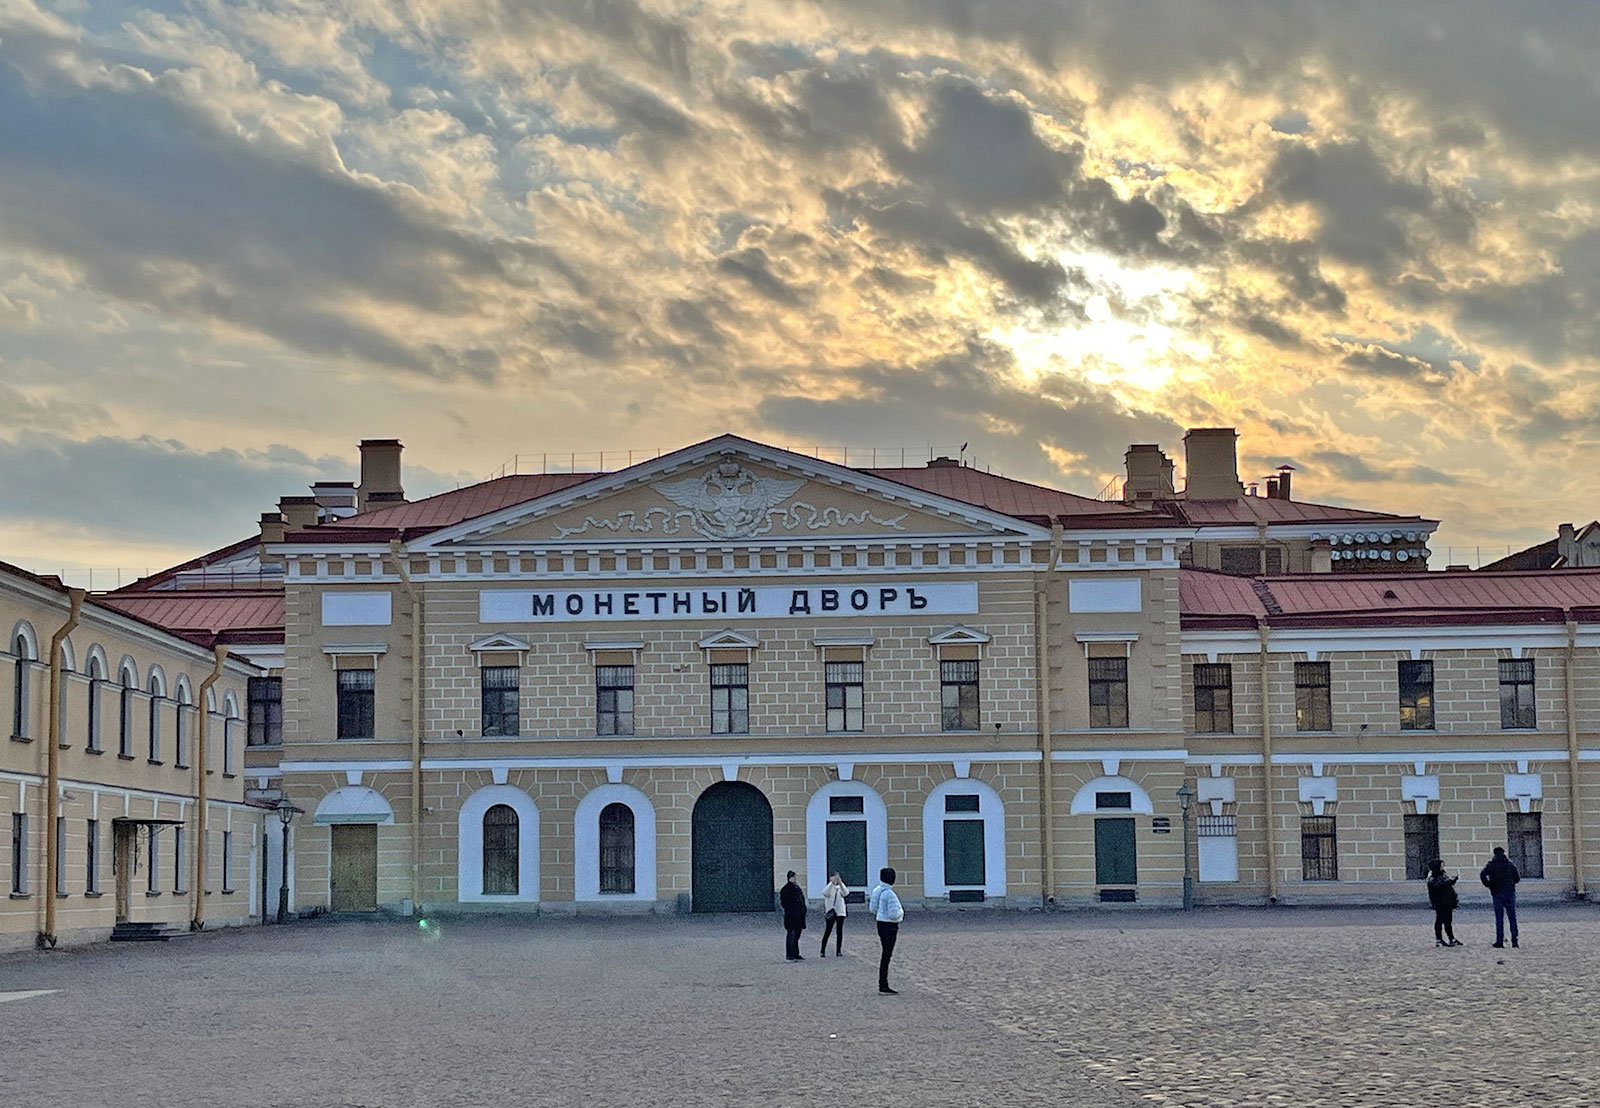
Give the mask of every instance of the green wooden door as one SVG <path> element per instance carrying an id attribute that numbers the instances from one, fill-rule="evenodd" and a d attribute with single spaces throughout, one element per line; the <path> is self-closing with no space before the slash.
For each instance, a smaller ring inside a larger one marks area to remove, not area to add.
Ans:
<path id="1" fill-rule="evenodd" d="M 982 887 L 986 881 L 984 838 L 984 822 L 980 819 L 966 820 L 946 819 L 944 823 L 944 865 L 946 885 L 954 887 Z"/>
<path id="2" fill-rule="evenodd" d="M 864 821 L 853 820 L 849 821 L 831 821 L 826 824 L 827 873 L 839 872 L 846 885 L 854 889 L 860 889 L 868 885 L 867 852 L 867 826 Z"/>
<path id="3" fill-rule="evenodd" d="M 757 788 L 737 782 L 720 782 L 705 791 L 694 807 L 692 819 L 692 905 L 694 912 L 771 912 L 775 895 L 773 821 L 771 806 Z"/>
<path id="4" fill-rule="evenodd" d="M 1137 856 L 1135 820 L 1130 818 L 1102 818 L 1095 821 L 1095 841 L 1096 883 L 1103 885 L 1132 885 L 1137 883 Z"/>

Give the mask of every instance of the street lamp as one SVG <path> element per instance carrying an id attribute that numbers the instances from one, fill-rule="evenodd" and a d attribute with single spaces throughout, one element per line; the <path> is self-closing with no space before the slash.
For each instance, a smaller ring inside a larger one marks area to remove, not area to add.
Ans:
<path id="1" fill-rule="evenodd" d="M 290 825 L 294 815 L 303 811 L 289 801 L 286 797 L 281 797 L 275 809 L 281 822 L 282 834 L 281 879 L 276 923 L 283 924 L 287 921 L 289 892 L 287 870 L 288 862 Z"/>
<path id="2" fill-rule="evenodd" d="M 1184 873 L 1183 880 L 1183 909 L 1188 910 L 1193 908 L 1193 880 L 1190 856 L 1190 808 L 1196 796 L 1196 791 L 1186 783 L 1176 790 L 1181 809 L 1183 826 Z"/>

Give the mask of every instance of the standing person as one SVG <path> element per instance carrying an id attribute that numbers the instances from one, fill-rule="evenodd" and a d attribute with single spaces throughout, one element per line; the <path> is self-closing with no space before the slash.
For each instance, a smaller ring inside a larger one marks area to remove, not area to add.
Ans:
<path id="1" fill-rule="evenodd" d="M 836 934 L 836 956 L 842 956 L 842 940 L 846 913 L 846 901 L 849 891 L 838 871 L 831 874 L 824 891 L 823 904 L 825 912 L 825 929 L 821 944 L 821 956 L 826 958 L 826 947 L 830 934 Z"/>
<path id="2" fill-rule="evenodd" d="M 892 867 L 886 867 L 880 870 L 880 882 L 871 892 L 869 899 L 869 909 L 875 917 L 882 950 L 879 969 L 879 991 L 884 994 L 897 995 L 897 991 L 888 985 L 888 969 L 898 937 L 898 929 L 904 914 L 902 905 L 893 887 L 897 875 Z"/>
<path id="3" fill-rule="evenodd" d="M 1437 947 L 1454 947 L 1464 945 L 1456 939 L 1453 933 L 1453 912 L 1458 904 L 1458 895 L 1454 887 L 1459 877 L 1446 875 L 1442 860 L 1434 859 L 1429 864 L 1430 873 L 1426 881 L 1429 899 L 1435 913 L 1434 929 Z"/>
<path id="4" fill-rule="evenodd" d="M 780 894 L 780 902 L 784 916 L 784 924 L 786 931 L 786 960 L 791 961 L 803 960 L 803 956 L 799 953 L 799 943 L 801 932 L 806 928 L 806 898 L 796 880 L 796 872 L 791 870 L 787 872 L 787 881 Z"/>
<path id="5" fill-rule="evenodd" d="M 1492 858 L 1480 873 L 1480 879 L 1483 885 L 1491 891 L 1496 923 L 1496 940 L 1492 945 L 1497 948 L 1504 948 L 1504 927 L 1507 916 L 1510 924 L 1511 947 L 1518 948 L 1518 927 L 1517 923 L 1515 886 L 1520 880 L 1520 874 L 1515 866 L 1506 855 L 1504 848 L 1495 846 Z"/>

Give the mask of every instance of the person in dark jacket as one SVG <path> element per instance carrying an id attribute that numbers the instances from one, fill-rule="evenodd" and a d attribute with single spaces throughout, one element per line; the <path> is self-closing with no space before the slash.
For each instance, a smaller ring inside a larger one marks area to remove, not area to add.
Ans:
<path id="1" fill-rule="evenodd" d="M 1496 940 L 1492 945 L 1497 948 L 1504 948 L 1505 922 L 1509 918 L 1512 948 L 1518 948 L 1518 933 L 1515 886 L 1520 880 L 1520 874 L 1515 866 L 1506 855 L 1504 848 L 1495 846 L 1492 858 L 1480 873 L 1481 883 L 1491 891 L 1496 923 Z"/>
<path id="2" fill-rule="evenodd" d="M 1442 860 L 1434 859 L 1429 864 L 1430 872 L 1426 882 L 1429 899 L 1435 913 L 1434 930 L 1437 947 L 1454 947 L 1464 945 L 1453 935 L 1453 912 L 1458 904 L 1458 895 L 1455 887 L 1458 877 L 1446 875 Z"/>
<path id="3" fill-rule="evenodd" d="M 806 899 L 803 891 L 797 883 L 795 870 L 787 872 L 787 881 L 780 894 L 780 904 L 783 910 L 786 933 L 786 957 L 788 961 L 804 960 L 799 951 L 800 936 L 806 926 Z"/>

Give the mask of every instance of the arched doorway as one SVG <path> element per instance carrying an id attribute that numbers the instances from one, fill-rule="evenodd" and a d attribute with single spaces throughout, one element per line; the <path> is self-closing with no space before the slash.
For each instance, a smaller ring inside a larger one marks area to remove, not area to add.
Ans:
<path id="1" fill-rule="evenodd" d="M 694 805 L 692 823 L 692 904 L 694 912 L 762 912 L 773 910 L 774 886 L 773 812 L 766 798 L 753 786 L 737 782 L 720 782 L 707 789 Z"/>

